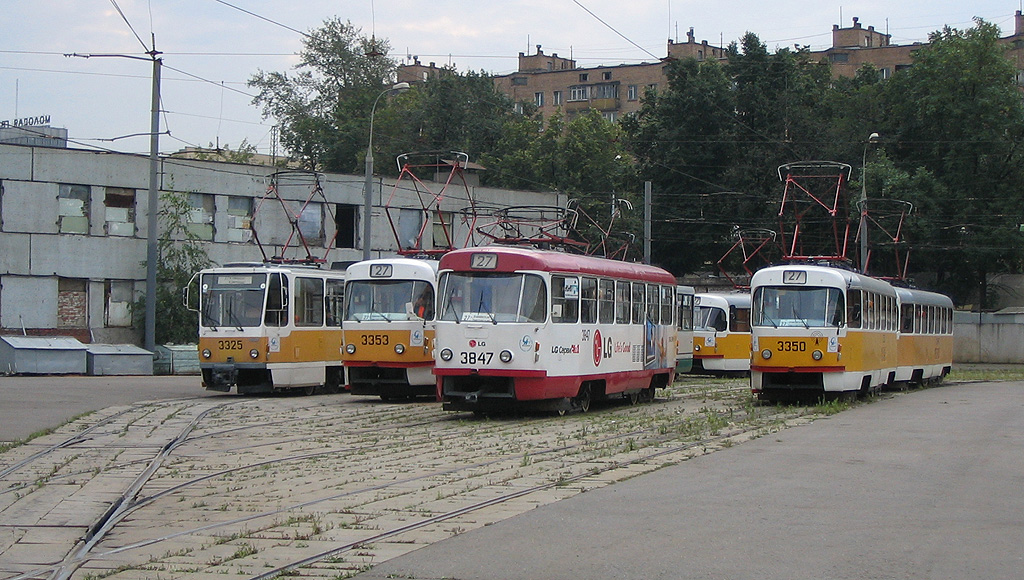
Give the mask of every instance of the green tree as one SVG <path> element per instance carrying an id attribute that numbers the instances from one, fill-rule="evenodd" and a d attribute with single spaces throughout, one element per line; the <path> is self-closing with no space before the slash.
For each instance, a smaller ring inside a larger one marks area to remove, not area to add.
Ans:
<path id="1" fill-rule="evenodd" d="M 928 191 L 938 199 L 920 201 L 919 219 L 928 225 L 919 257 L 938 273 L 940 287 L 965 302 L 969 290 L 975 289 L 981 308 L 986 306 L 988 274 L 999 272 L 1020 272 L 1024 250 L 1020 228 L 1024 198 L 1024 160 L 1020 144 L 1024 135 L 1024 110 L 1013 64 L 1006 58 L 997 27 L 977 18 L 973 28 L 962 31 L 948 27 L 930 35 L 930 42 L 914 52 L 914 66 L 897 74 L 885 86 L 884 95 L 888 116 L 884 132 L 885 148 L 897 168 L 910 175 L 929 174 L 941 185 Z"/>
<path id="2" fill-rule="evenodd" d="M 312 169 L 353 173 L 359 169 L 365 154 L 370 112 L 374 100 L 383 88 L 393 81 L 397 63 L 387 57 L 389 47 L 386 41 L 365 37 L 350 22 L 332 18 L 305 36 L 294 73 L 260 71 L 249 79 L 248 85 L 259 90 L 252 103 L 262 108 L 264 118 L 274 118 L 281 127 L 281 140 L 286 149 L 307 168 Z"/>
<path id="3" fill-rule="evenodd" d="M 158 259 L 157 270 L 155 343 L 160 344 L 184 344 L 197 342 L 198 336 L 198 321 L 196 315 L 185 307 L 182 300 L 182 292 L 196 272 L 211 265 L 208 255 L 200 240 L 187 227 L 189 214 L 192 209 L 187 192 L 165 191 L 160 195 L 161 201 L 158 217 L 161 232 L 158 241 Z M 142 326 L 145 309 L 145 298 L 136 301 L 133 310 L 137 326 Z"/>

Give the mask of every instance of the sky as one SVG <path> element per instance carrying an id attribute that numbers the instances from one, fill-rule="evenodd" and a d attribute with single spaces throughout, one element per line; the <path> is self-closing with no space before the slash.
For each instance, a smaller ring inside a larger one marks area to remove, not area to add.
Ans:
<path id="1" fill-rule="evenodd" d="M 727 45 L 749 31 L 757 34 L 770 50 L 801 44 L 816 50 L 830 47 L 833 24 L 849 27 L 856 16 L 861 24 L 892 35 L 892 44 L 926 41 L 928 34 L 947 25 L 966 30 L 977 16 L 1000 27 L 1004 37 L 1013 33 L 1014 15 L 1024 0 L 925 0 L 836 2 L 832 1 L 761 0 L 708 2 L 704 0 L 455 0 L 291 0 L 6 0 L 0 13 L 0 122 L 49 115 L 51 126 L 67 128 L 71 147 L 143 153 L 149 152 L 152 64 L 146 54 L 154 40 L 162 59 L 160 152 L 169 153 L 188 147 L 237 146 L 244 140 L 266 154 L 273 148 L 272 119 L 264 120 L 245 81 L 259 71 L 293 71 L 305 32 L 320 27 L 325 20 L 337 17 L 391 44 L 390 56 L 404 63 L 417 56 L 421 62 L 498 74 L 515 72 L 519 52 L 533 53 L 540 44 L 544 53 L 573 58 L 583 67 L 655 61 L 665 55 L 669 38 L 683 42 L 692 27 L 697 41 Z M 71 54 L 116 56 L 67 57 Z"/>

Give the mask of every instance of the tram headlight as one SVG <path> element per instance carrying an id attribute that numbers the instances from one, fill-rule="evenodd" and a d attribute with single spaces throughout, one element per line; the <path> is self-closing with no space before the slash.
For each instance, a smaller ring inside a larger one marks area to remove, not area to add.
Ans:
<path id="1" fill-rule="evenodd" d="M 761 354 L 762 358 L 766 360 L 771 358 L 772 356 L 772 351 L 769 349 L 765 349 L 760 352 L 762 353 Z"/>
<path id="2" fill-rule="evenodd" d="M 813 360 L 818 361 L 822 360 L 823 354 L 820 350 L 814 350 L 811 355 Z"/>
<path id="3" fill-rule="evenodd" d="M 405 347 L 403 344 L 399 343 L 395 345 L 394 350 L 396 354 L 400 355 L 404 353 L 405 351 Z"/>
<path id="4" fill-rule="evenodd" d="M 350 343 L 346 345 L 345 350 L 347 354 L 351 355 L 355 353 L 356 351 L 356 347 L 355 345 Z"/>
<path id="5" fill-rule="evenodd" d="M 211 358 L 212 354 L 209 348 L 206 349 L 203 349 L 202 353 L 203 357 L 207 359 Z"/>
<path id="6" fill-rule="evenodd" d="M 450 361 L 453 356 L 452 350 L 448 348 L 445 348 L 440 351 L 440 358 L 444 361 Z"/>
<path id="7" fill-rule="evenodd" d="M 256 349 L 251 349 L 249 352 L 250 357 L 253 359 L 257 359 L 259 356 L 259 351 Z"/>
<path id="8" fill-rule="evenodd" d="M 513 359 L 513 353 L 508 350 L 504 350 L 499 353 L 499 359 L 504 363 L 510 363 Z"/>
<path id="9" fill-rule="evenodd" d="M 701 349 L 701 345 L 697 344 L 695 345 L 694 346 L 694 350 L 695 352 L 699 352 Z"/>

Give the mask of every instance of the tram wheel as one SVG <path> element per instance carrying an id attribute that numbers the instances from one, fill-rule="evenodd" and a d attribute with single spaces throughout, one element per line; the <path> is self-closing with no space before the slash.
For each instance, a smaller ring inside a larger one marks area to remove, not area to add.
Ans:
<path id="1" fill-rule="evenodd" d="M 634 391 L 627 394 L 628 398 L 631 405 L 637 405 L 640 401 L 641 395 L 641 391 Z"/>
<path id="2" fill-rule="evenodd" d="M 651 386 L 641 391 L 638 396 L 639 401 L 645 403 L 652 402 L 655 398 L 655 387 Z"/>
<path id="3" fill-rule="evenodd" d="M 318 389 L 318 385 L 312 385 L 303 388 L 302 393 L 306 396 L 310 396 L 316 394 Z"/>
<path id="4" fill-rule="evenodd" d="M 585 413 L 589 411 L 592 400 L 592 395 L 590 385 L 585 383 L 580 388 L 578 395 L 574 400 L 575 406 L 577 406 L 581 412 Z"/>

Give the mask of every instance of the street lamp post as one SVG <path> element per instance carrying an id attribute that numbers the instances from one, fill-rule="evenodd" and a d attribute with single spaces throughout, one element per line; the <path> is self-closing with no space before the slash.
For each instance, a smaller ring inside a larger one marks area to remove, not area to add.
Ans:
<path id="1" fill-rule="evenodd" d="M 373 127 L 375 110 L 380 98 L 392 92 L 402 92 L 408 90 L 411 86 L 406 82 L 400 82 L 387 89 L 383 90 L 375 99 L 371 108 L 368 143 L 365 160 L 364 202 L 363 217 L 363 260 L 371 259 L 371 223 L 372 201 L 373 157 L 372 143 L 373 137 Z"/>
<path id="2" fill-rule="evenodd" d="M 868 148 L 871 144 L 877 142 L 881 136 L 876 132 L 872 132 L 865 143 L 862 158 L 861 194 L 860 199 L 861 211 L 859 228 L 860 248 L 860 268 L 862 273 L 867 273 L 868 257 L 867 222 L 867 210 L 866 171 L 866 156 Z"/>

